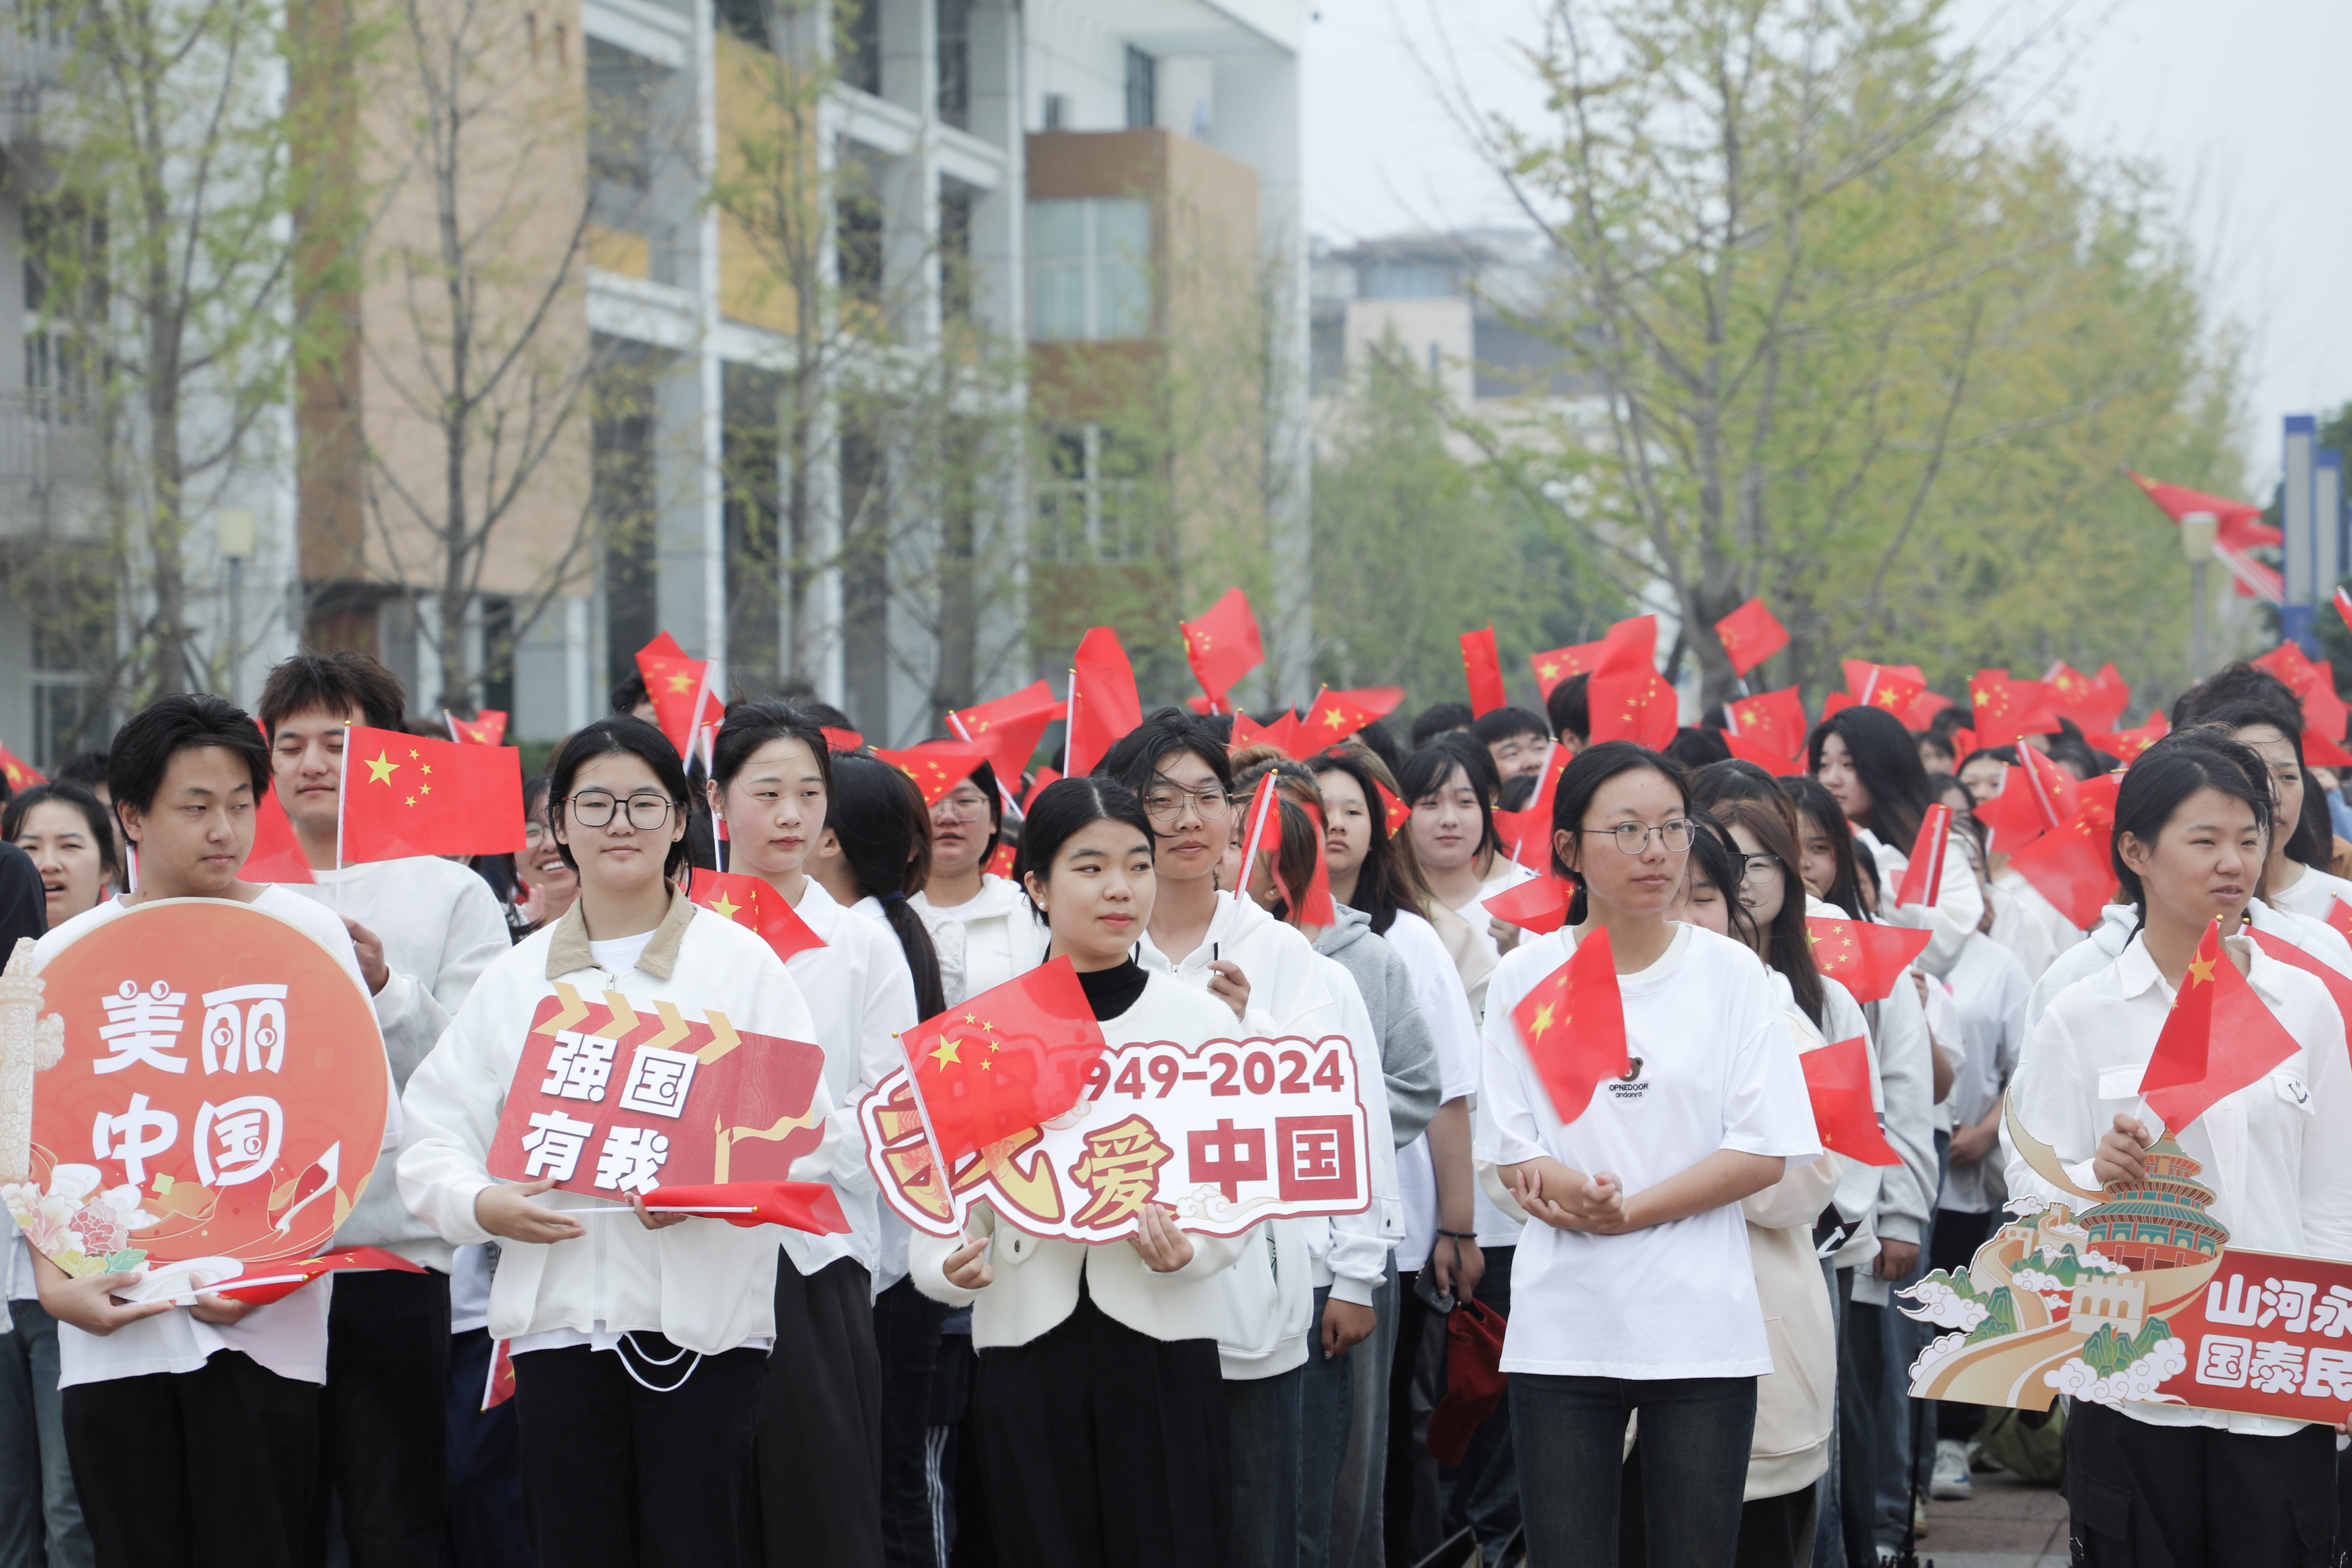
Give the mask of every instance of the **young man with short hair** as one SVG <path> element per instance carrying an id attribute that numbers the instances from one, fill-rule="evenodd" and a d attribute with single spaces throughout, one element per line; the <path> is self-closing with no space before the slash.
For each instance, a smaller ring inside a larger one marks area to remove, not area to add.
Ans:
<path id="1" fill-rule="evenodd" d="M 204 1291 L 185 1309 L 166 1301 L 124 1304 L 111 1294 L 133 1282 L 129 1273 L 73 1278 L 42 1257 L 35 1260 L 42 1305 L 58 1321 L 65 1437 L 100 1568 L 168 1568 L 232 1560 L 258 1568 L 305 1568 L 320 1557 L 320 1386 L 326 1382 L 332 1278 L 319 1279 L 261 1307 Z M 359 961 L 341 921 L 286 889 L 237 879 L 253 840 L 255 804 L 269 784 L 269 754 L 250 717 L 217 696 L 164 697 L 130 720 L 115 739 L 108 776 L 114 814 L 139 857 L 140 888 L 51 930 L 34 951 L 42 967 L 72 942 L 142 904 L 181 897 L 235 900 L 304 930 L 360 981 Z M 396 1094 L 390 1100 L 383 1152 L 397 1151 L 401 1123 Z"/>
<path id="2" fill-rule="evenodd" d="M 297 656 L 273 668 L 260 700 L 275 784 L 315 881 L 288 888 L 342 917 L 373 994 L 396 1083 L 401 1086 L 438 1040 L 484 968 L 510 947 L 504 917 L 486 881 L 463 864 L 428 856 L 338 868 L 338 829 L 346 729 L 352 724 L 398 731 L 406 702 L 399 679 L 373 657 L 346 651 Z M 488 1290 L 478 1249 L 462 1272 L 450 1246 L 402 1205 L 389 1153 L 334 1239 L 335 1247 L 378 1246 L 425 1267 L 427 1273 L 347 1272 L 335 1293 L 320 1431 L 325 1481 L 339 1500 L 352 1568 L 437 1568 L 446 1540 L 453 1272 Z"/>
<path id="3" fill-rule="evenodd" d="M 1487 749 L 1505 784 L 1522 776 L 1540 778 L 1552 742 L 1552 733 L 1544 717 L 1520 708 L 1505 706 L 1480 715 L 1471 726 L 1471 734 Z"/>

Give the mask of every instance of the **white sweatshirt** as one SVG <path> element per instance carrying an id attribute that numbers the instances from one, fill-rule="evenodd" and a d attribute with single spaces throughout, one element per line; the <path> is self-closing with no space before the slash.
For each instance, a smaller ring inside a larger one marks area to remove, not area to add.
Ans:
<path id="1" fill-rule="evenodd" d="M 401 1194 L 412 1209 L 453 1244 L 491 1240 L 475 1215 L 475 1199 L 494 1182 L 485 1163 L 534 1013 L 560 979 L 591 994 L 617 989 L 643 1012 L 667 1001 L 693 1018 L 717 1008 L 740 1030 L 802 1041 L 814 1038 L 814 1023 L 797 985 L 756 933 L 689 903 L 680 892 L 630 972 L 617 974 L 594 967 L 579 904 L 486 969 L 441 1041 L 413 1075 L 404 1100 L 409 1128 L 397 1162 Z M 658 1331 L 687 1350 L 713 1354 L 773 1336 L 773 1289 L 780 1241 L 794 1231 L 697 1218 L 653 1232 L 626 1217 L 601 1216 L 584 1223 L 585 1236 L 548 1245 L 501 1239 L 501 1259 L 491 1287 L 488 1331 L 499 1339 L 565 1330 L 586 1335 Z M 822 1130 L 822 1143 L 793 1163 L 792 1180 L 825 1181 L 841 1142 L 835 1104 L 821 1079 L 808 1107 Z M 612 1208 L 611 1203 L 552 1191 L 535 1201 L 555 1209 Z"/>
<path id="2" fill-rule="evenodd" d="M 980 894 L 960 905 L 940 907 L 919 893 L 908 900 L 923 917 L 940 947 L 948 1002 L 954 1005 L 1016 977 L 1041 963 L 1051 938 L 1017 884 L 1007 879 L 983 874 Z M 956 948 L 951 965 L 950 946 Z"/>

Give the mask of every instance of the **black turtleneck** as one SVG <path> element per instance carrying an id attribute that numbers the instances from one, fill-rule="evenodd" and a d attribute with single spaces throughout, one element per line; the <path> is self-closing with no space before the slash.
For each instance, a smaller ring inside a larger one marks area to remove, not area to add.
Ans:
<path id="1" fill-rule="evenodd" d="M 1097 1022 L 1108 1022 L 1120 1016 L 1133 1005 L 1146 987 L 1147 974 L 1131 954 L 1120 964 L 1113 968 L 1078 973 L 1077 977 Z"/>

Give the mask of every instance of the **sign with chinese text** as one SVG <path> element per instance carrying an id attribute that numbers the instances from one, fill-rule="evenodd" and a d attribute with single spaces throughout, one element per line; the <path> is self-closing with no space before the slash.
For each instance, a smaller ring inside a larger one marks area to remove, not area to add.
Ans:
<path id="1" fill-rule="evenodd" d="M 0 1105 L 0 1192 L 34 1246 L 71 1274 L 171 1272 L 165 1265 L 186 1264 L 209 1281 L 237 1278 L 249 1265 L 319 1254 L 366 1188 L 384 1134 L 390 1080 L 372 1000 L 333 954 L 303 930 L 236 900 L 171 900 L 136 906 L 59 951 L 30 984 L 40 987 L 44 1039 L 21 1078 L 0 1062 L 0 1086 L 30 1082 L 30 1125 Z"/>
<path id="2" fill-rule="evenodd" d="M 739 1031 L 716 1009 L 690 1018 L 672 1002 L 635 1003 L 620 992 L 585 993 L 560 981 L 535 1013 L 486 1163 L 492 1175 L 510 1182 L 554 1178 L 558 1189 L 624 1202 L 657 1186 L 786 1180 L 794 1163 L 822 1144 L 822 1114 L 813 1102 L 824 1061 L 816 1045 Z"/>
<path id="3" fill-rule="evenodd" d="M 1070 1112 L 965 1157 L 941 1183 L 907 1069 L 887 1075 L 858 1107 L 868 1158 L 885 1200 L 913 1226 L 940 1237 L 959 1235 L 973 1203 L 985 1198 L 1005 1222 L 1036 1235 L 1098 1244 L 1133 1235 L 1148 1202 L 1174 1209 L 1180 1227 L 1197 1234 L 1233 1237 L 1268 1218 L 1361 1213 L 1370 1203 L 1367 1129 L 1352 1048 L 1344 1037 L 1213 1040 L 1191 1052 L 1169 1042 L 1129 1044 L 1105 1052 L 1087 1079 L 1087 1093 Z"/>

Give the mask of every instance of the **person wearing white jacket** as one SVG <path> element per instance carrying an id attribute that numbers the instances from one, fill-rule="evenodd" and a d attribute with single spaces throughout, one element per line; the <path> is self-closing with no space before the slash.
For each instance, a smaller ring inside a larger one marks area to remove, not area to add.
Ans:
<path id="1" fill-rule="evenodd" d="M 688 780 L 670 743 L 644 721 L 614 716 L 574 733 L 553 762 L 550 810 L 558 843 L 579 874 L 582 893 L 572 909 L 487 969 L 441 1041 L 412 1077 L 404 1102 L 409 1127 L 397 1166 L 403 1200 L 451 1243 L 503 1242 L 489 1299 L 489 1332 L 510 1341 L 522 1449 L 524 1493 L 539 1562 L 662 1565 L 748 1564 L 759 1561 L 760 1543 L 742 1530 L 751 1503 L 754 1434 L 772 1339 L 779 1228 L 649 1213 L 632 1194 L 633 1215 L 592 1198 L 551 1192 L 555 1177 L 506 1184 L 488 1174 L 488 1157 L 529 1028 L 559 981 L 590 993 L 619 992 L 642 1012 L 666 1003 L 698 1016 L 716 1008 L 741 1031 L 807 1042 L 815 1025 L 799 987 L 759 935 L 688 900 L 669 879 L 683 870 Z M 824 1180 L 841 1142 L 834 1103 L 822 1076 L 813 1088 L 793 1180 Z"/>
<path id="2" fill-rule="evenodd" d="M 2261 762 L 2241 744 L 2193 727 L 2161 739 L 2133 763 L 2116 799 L 2112 857 L 2139 928 L 2119 954 L 2063 992 L 2035 1023 L 2010 1095 L 2016 1122 L 2057 1164 L 2013 1150 L 2007 1173 L 2011 1194 L 2084 1207 L 2088 1194 L 2146 1177 L 2150 1147 L 2192 1159 L 2233 1248 L 2352 1260 L 2352 1068 L 2347 1068 L 2345 1026 L 2321 982 L 2237 936 L 2223 939 L 2224 955 L 2297 1048 L 2179 1127 L 2163 1126 L 2142 1095 L 2143 1075 L 2180 996 L 2201 983 L 2197 954 L 2217 920 L 2230 931 L 2257 880 L 2275 824 Z M 2065 1436 L 2072 1560 L 2089 1568 L 2226 1563 L 2235 1568 L 2277 1568 L 2325 1560 L 2336 1533 L 2336 1437 L 2328 1425 L 2094 1394 L 2072 1400 Z"/>
<path id="3" fill-rule="evenodd" d="M 1040 1568 L 1190 1568 L 1230 1561 L 1232 1475 L 1217 1341 L 1224 1327 L 1221 1276 L 1260 1237 L 1255 1228 L 1232 1239 L 1187 1235 L 1161 1205 L 1141 1204 L 1133 1237 L 1097 1246 L 1033 1237 L 1011 1228 L 987 1205 L 975 1207 L 963 1238 L 914 1237 L 909 1258 L 918 1289 L 951 1306 L 971 1305 L 977 1363 L 970 1410 L 999 1561 Z M 1026 892 L 1048 922 L 1051 957 L 1070 957 L 1108 1042 L 1169 1041 L 1187 1049 L 1232 1034 L 1235 1018 L 1226 1002 L 1136 963 L 1131 952 L 1155 901 L 1155 829 L 1135 795 L 1110 779 L 1060 779 L 1039 793 L 1025 821 L 1020 868 Z"/>
<path id="4" fill-rule="evenodd" d="M 985 761 L 930 808 L 931 861 L 925 889 L 908 900 L 928 923 L 939 946 L 947 1001 L 953 1005 L 1007 982 L 1038 964 L 1048 938 L 1015 881 L 985 871 L 1002 839 L 1003 798 L 992 768 Z"/>

